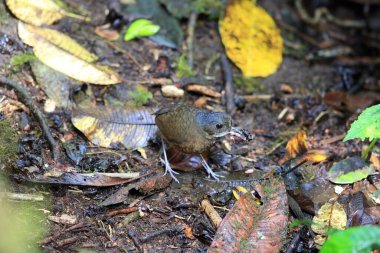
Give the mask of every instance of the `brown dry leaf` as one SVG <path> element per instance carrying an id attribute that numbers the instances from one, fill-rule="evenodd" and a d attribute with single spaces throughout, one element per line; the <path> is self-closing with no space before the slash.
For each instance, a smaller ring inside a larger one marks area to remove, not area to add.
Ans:
<path id="1" fill-rule="evenodd" d="M 220 23 L 220 33 L 228 56 L 242 71 L 245 76 L 265 77 L 275 72 L 282 62 L 283 44 L 280 32 L 272 18 L 264 9 L 256 5 L 250 0 L 230 0 L 226 8 L 224 17 Z"/>
<path id="2" fill-rule="evenodd" d="M 314 232 L 321 235 L 327 235 L 327 233 L 331 228 L 342 230 L 346 229 L 347 220 L 347 216 L 345 211 L 342 205 L 337 202 L 331 203 L 325 203 L 319 210 L 317 215 L 313 219 L 313 223 L 311 227 Z"/>
<path id="3" fill-rule="evenodd" d="M 158 129 L 155 123 L 154 116 L 151 114 L 155 111 L 150 108 L 136 108 L 132 107 L 128 108 L 120 107 L 98 107 L 94 108 L 81 108 L 76 110 L 72 118 L 72 122 L 76 128 L 80 130 L 91 142 L 98 146 L 116 148 L 122 145 L 129 149 L 134 149 L 146 146 L 151 139 L 156 135 Z"/>
<path id="4" fill-rule="evenodd" d="M 105 66 L 97 65 L 89 62 L 98 58 L 83 48 L 77 43 L 65 35 L 53 30 L 36 27 L 19 22 L 19 36 L 26 44 L 31 45 L 36 56 L 39 60 L 53 69 L 77 80 L 89 83 L 107 85 L 121 82 L 118 74 L 109 69 Z"/>
<path id="5" fill-rule="evenodd" d="M 279 162 L 280 165 L 291 159 L 296 157 L 297 155 L 305 153 L 308 149 L 308 145 L 306 141 L 306 132 L 302 130 L 296 135 L 291 138 L 288 142 L 286 146 L 286 153 L 285 155 Z"/>
<path id="6" fill-rule="evenodd" d="M 6 3 L 9 8 L 16 17 L 21 20 L 28 23 L 39 26 L 42 25 L 49 25 L 62 18 L 65 16 L 65 11 L 52 0 L 6 0 Z"/>
<path id="7" fill-rule="evenodd" d="M 208 252 L 279 252 L 283 239 L 286 234 L 287 222 L 288 218 L 287 213 L 287 197 L 284 183 L 278 180 L 273 179 L 260 190 L 261 186 L 255 183 L 255 188 L 259 191 L 262 198 L 263 205 L 259 206 L 255 201 L 256 199 L 251 192 L 244 194 L 236 203 L 224 218 L 217 231 L 214 239 Z"/>

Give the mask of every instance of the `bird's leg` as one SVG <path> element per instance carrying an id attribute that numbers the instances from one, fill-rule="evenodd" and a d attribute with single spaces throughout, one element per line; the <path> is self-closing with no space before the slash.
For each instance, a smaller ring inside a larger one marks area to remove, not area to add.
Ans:
<path id="1" fill-rule="evenodd" d="M 216 174 L 218 173 L 213 172 L 213 171 L 209 165 L 208 165 L 206 161 L 202 155 L 200 155 L 202 159 L 202 164 L 205 169 L 206 170 L 208 174 L 208 178 L 212 177 L 217 181 L 219 181 L 220 176 L 221 178 L 224 176 L 220 175 Z"/>
<path id="2" fill-rule="evenodd" d="M 168 161 L 165 147 L 165 143 L 164 142 L 162 138 L 162 150 L 163 148 L 164 159 L 163 159 L 160 157 L 161 162 L 165 165 L 165 171 L 164 175 L 166 175 L 168 172 L 172 178 L 178 183 L 179 183 L 178 179 L 173 175 L 175 174 L 179 174 L 179 173 L 174 171 L 171 167 L 169 161 Z"/>

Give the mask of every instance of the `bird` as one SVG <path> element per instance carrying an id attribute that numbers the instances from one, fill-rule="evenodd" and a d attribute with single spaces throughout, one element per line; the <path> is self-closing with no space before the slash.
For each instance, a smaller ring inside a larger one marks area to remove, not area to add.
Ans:
<path id="1" fill-rule="evenodd" d="M 220 112 L 209 111 L 184 104 L 185 103 L 179 103 L 164 106 L 154 113 L 155 117 L 155 122 L 160 132 L 162 143 L 164 159 L 161 159 L 165 166 L 165 174 L 168 172 L 177 183 L 178 181 L 174 174 L 178 174 L 171 167 L 167 157 L 165 149 L 167 144 L 168 148 L 176 150 L 188 154 L 200 155 L 202 160 L 202 164 L 209 175 L 218 181 L 221 176 L 214 172 L 207 163 L 202 154 L 210 149 L 214 145 L 218 138 L 222 137 L 228 134 L 232 134 L 247 140 L 251 139 L 250 135 L 247 131 L 232 127 L 232 120 L 230 115 Z"/>

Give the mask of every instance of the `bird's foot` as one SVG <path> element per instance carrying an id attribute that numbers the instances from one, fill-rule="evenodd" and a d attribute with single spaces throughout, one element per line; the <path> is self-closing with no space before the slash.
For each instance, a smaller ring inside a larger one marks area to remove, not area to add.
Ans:
<path id="1" fill-rule="evenodd" d="M 179 181 L 175 176 L 174 174 L 179 174 L 179 173 L 174 171 L 171 167 L 169 162 L 164 160 L 165 159 L 160 158 L 161 162 L 165 165 L 165 173 L 162 175 L 164 176 L 168 173 L 178 184 L 179 182 Z"/>
<path id="2" fill-rule="evenodd" d="M 208 174 L 208 178 L 212 177 L 213 178 L 217 181 L 219 181 L 219 178 L 221 178 L 225 177 L 214 172 L 213 171 L 209 165 L 208 165 L 206 161 L 203 157 L 204 156 L 201 156 L 202 160 L 202 164 L 205 169 L 206 170 Z"/>
<path id="3" fill-rule="evenodd" d="M 179 180 L 173 175 L 175 174 L 179 174 L 179 173 L 174 171 L 171 167 L 169 161 L 168 161 L 165 149 L 165 144 L 163 140 L 162 141 L 162 145 L 163 149 L 164 159 L 163 159 L 160 157 L 161 162 L 165 165 L 165 173 L 162 175 L 165 176 L 168 172 L 172 178 L 178 183 L 179 183 Z"/>

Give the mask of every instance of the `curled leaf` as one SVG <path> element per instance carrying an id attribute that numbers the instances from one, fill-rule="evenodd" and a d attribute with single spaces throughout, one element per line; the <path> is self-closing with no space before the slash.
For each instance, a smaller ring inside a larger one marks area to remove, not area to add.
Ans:
<path id="1" fill-rule="evenodd" d="M 220 23 L 220 34 L 228 56 L 242 71 L 245 76 L 261 77 L 265 77 L 275 72 L 282 61 L 283 44 L 280 32 L 272 18 L 264 9 L 256 5 L 250 0 L 230 0 L 226 8 L 224 17 Z"/>
<path id="2" fill-rule="evenodd" d="M 72 121 L 75 127 L 81 131 L 90 141 L 96 145 L 104 147 L 110 147 L 117 148 L 120 144 L 129 149 L 134 149 L 146 146 L 149 140 L 150 140 L 156 135 L 157 129 L 154 120 L 154 116 L 151 114 L 155 111 L 152 109 L 129 108 L 125 109 L 121 107 L 98 107 L 96 108 L 82 108 L 74 112 L 74 117 L 72 117 Z"/>
<path id="3" fill-rule="evenodd" d="M 159 31 L 160 27 L 152 22 L 152 21 L 145 19 L 139 19 L 132 22 L 132 23 L 127 30 L 124 36 L 124 41 L 129 41 L 134 39 L 138 37 L 145 37 L 150 36 L 155 34 Z"/>

